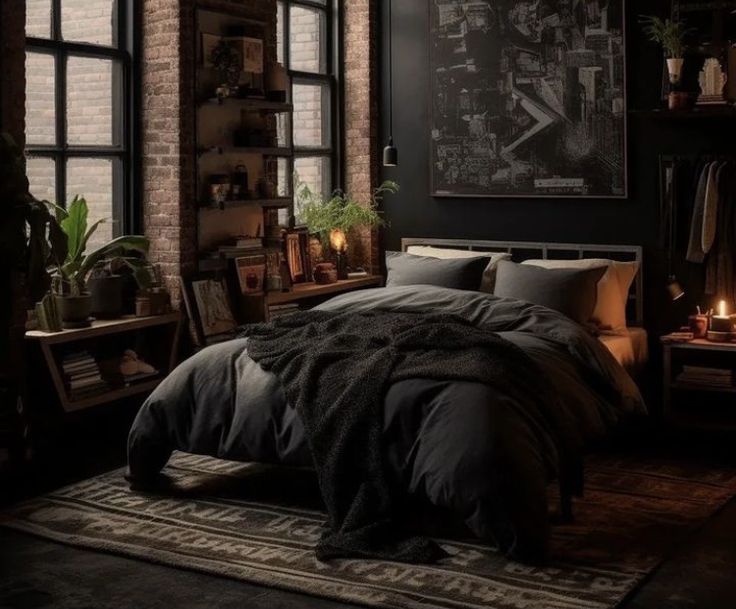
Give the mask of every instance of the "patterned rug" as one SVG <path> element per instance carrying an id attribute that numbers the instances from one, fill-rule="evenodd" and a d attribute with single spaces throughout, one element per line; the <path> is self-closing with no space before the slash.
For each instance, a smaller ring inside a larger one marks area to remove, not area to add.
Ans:
<path id="1" fill-rule="evenodd" d="M 352 603 L 400 609 L 458 608 L 499 609 L 603 609 L 615 607 L 652 571 L 686 534 L 702 523 L 736 493 L 736 473 L 667 463 L 607 458 L 589 462 L 585 500 L 575 502 L 576 523 L 553 527 L 553 562 L 543 569 L 510 562 L 489 548 L 474 543 L 440 540 L 450 557 L 433 566 L 421 566 L 362 560 L 340 560 L 325 564 L 316 561 L 313 550 L 324 519 L 315 490 L 314 478 L 309 472 L 227 462 L 177 453 L 165 470 L 171 485 L 165 494 L 131 493 L 119 469 L 21 504 L 0 515 L 0 524 L 61 542 Z"/>

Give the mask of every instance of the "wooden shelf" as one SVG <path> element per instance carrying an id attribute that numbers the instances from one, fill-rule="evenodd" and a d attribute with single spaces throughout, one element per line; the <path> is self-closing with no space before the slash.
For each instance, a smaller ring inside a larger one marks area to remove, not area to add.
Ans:
<path id="1" fill-rule="evenodd" d="M 65 411 L 72 412 L 83 410 L 88 408 L 150 392 L 158 386 L 162 381 L 164 377 L 158 377 L 153 380 L 134 382 L 126 386 L 116 388 L 112 388 L 102 393 L 78 400 L 70 400 L 66 397 L 62 399 L 62 405 Z"/>
<path id="2" fill-rule="evenodd" d="M 384 279 L 380 276 L 370 276 L 339 281 L 333 284 L 321 285 L 313 283 L 295 284 L 290 292 L 271 292 L 266 295 L 266 305 L 274 305 L 290 303 L 311 298 L 334 294 L 357 289 L 371 287 L 379 287 L 382 283 Z"/>
<path id="3" fill-rule="evenodd" d="M 674 349 L 698 350 L 713 351 L 719 351 L 736 353 L 736 341 L 726 342 L 714 342 L 703 339 L 695 339 L 688 342 L 681 342 L 663 343 L 666 345 Z"/>
<path id="4" fill-rule="evenodd" d="M 292 203 L 292 198 L 283 198 L 267 199 L 257 199 L 235 200 L 226 201 L 224 204 L 224 209 L 228 209 L 253 206 L 258 204 L 262 207 L 279 207 L 277 208 L 289 207 Z M 200 212 L 206 212 L 223 211 L 220 207 L 207 204 L 202 204 L 198 207 Z"/>
<path id="5" fill-rule="evenodd" d="M 205 107 L 214 106 L 212 107 L 228 106 L 237 107 L 243 109 L 263 112 L 284 113 L 293 112 L 293 104 L 286 102 L 278 102 L 259 99 L 249 99 L 227 98 L 220 100 L 217 98 L 209 98 L 199 101 L 199 107 Z"/>
<path id="6" fill-rule="evenodd" d="M 214 154 L 224 155 L 229 154 L 256 154 L 266 156 L 290 157 L 294 154 L 291 148 L 279 147 L 244 147 L 222 146 L 214 146 L 216 147 L 201 148 L 197 151 L 199 155 Z"/>
<path id="7" fill-rule="evenodd" d="M 96 338 L 112 334 L 137 330 L 156 326 L 179 323 L 181 315 L 177 312 L 162 315 L 142 317 L 128 316 L 122 318 L 110 320 L 94 320 L 89 327 L 76 329 L 68 329 L 55 333 L 48 333 L 37 330 L 26 332 L 25 339 L 35 340 L 45 344 L 57 344 L 92 338 Z"/>
<path id="8" fill-rule="evenodd" d="M 727 386 L 693 382 L 681 381 L 672 381 L 671 388 L 675 390 L 708 392 L 719 393 L 736 393 L 736 386 Z"/>

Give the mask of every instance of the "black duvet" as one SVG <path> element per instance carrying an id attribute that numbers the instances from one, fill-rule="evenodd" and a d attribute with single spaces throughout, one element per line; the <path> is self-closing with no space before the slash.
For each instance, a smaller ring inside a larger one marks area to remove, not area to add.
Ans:
<path id="1" fill-rule="evenodd" d="M 486 332 L 497 333 L 495 360 L 500 366 L 508 355 L 505 344 L 521 352 L 530 364 L 524 374 L 478 375 L 479 383 L 450 374 L 404 375 L 385 387 L 378 424 L 381 466 L 407 504 L 422 505 L 465 525 L 475 535 L 496 544 L 512 556 L 524 560 L 540 560 L 547 550 L 549 526 L 546 485 L 560 473 L 563 453 L 570 457 L 570 447 L 584 447 L 608 432 L 625 417 L 645 411 L 637 386 L 601 343 L 580 326 L 560 314 L 541 307 L 479 293 L 420 286 L 363 290 L 338 297 L 319 307 L 321 311 L 359 314 L 368 312 L 380 323 L 381 315 L 415 314 L 419 323 L 429 314 L 454 316 Z M 310 418 L 301 416 L 287 398 L 282 381 L 249 357 L 247 337 L 207 348 L 180 365 L 154 392 L 142 407 L 130 432 L 128 447 L 130 479 L 141 484 L 154 479 L 174 449 L 226 459 L 303 466 L 315 464 L 309 441 L 314 434 Z M 559 429 L 565 429 L 563 446 Z M 435 363 L 426 370 L 442 368 Z"/>

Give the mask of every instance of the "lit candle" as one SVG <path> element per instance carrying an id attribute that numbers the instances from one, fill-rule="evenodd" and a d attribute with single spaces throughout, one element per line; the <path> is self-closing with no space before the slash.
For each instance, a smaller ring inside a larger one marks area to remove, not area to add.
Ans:
<path id="1" fill-rule="evenodd" d="M 726 304 L 726 300 L 721 300 L 718 309 L 719 315 L 713 316 L 711 320 L 711 330 L 715 332 L 721 332 L 730 333 L 732 328 L 732 323 L 730 318 L 727 314 Z"/>

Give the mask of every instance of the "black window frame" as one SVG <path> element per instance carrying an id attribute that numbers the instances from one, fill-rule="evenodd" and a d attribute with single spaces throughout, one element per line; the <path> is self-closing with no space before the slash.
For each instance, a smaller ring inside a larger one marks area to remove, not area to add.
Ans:
<path id="1" fill-rule="evenodd" d="M 139 55 L 139 0 L 114 0 L 113 10 L 117 23 L 113 46 L 84 42 L 64 40 L 62 36 L 62 0 L 51 0 L 50 38 L 26 36 L 26 52 L 44 54 L 54 57 L 55 117 L 55 141 L 53 145 L 26 144 L 25 151 L 28 157 L 51 159 L 55 165 L 55 189 L 57 204 L 65 207 L 75 193 L 66 192 L 67 180 L 67 161 L 74 158 L 111 159 L 119 162 L 113 162 L 112 183 L 112 228 L 114 236 L 139 231 L 141 226 L 139 207 L 133 197 L 139 190 L 138 132 L 139 124 L 137 119 L 139 102 L 135 76 L 139 74 L 137 59 Z M 76 57 L 111 60 L 118 63 L 120 69 L 112 69 L 113 107 L 112 111 L 113 129 L 118 133 L 119 143 L 108 145 L 69 145 L 67 141 L 67 81 L 67 65 L 69 57 Z"/>
<path id="2" fill-rule="evenodd" d="M 319 85 L 328 87 L 329 116 L 326 124 L 330 131 L 329 145 L 320 147 L 297 146 L 294 137 L 294 116 L 290 122 L 293 158 L 290 164 L 291 176 L 294 171 L 294 162 L 300 158 L 329 158 L 331 191 L 342 189 L 344 172 L 342 148 L 344 117 L 343 103 L 343 35 L 342 31 L 343 13 L 342 3 L 338 0 L 315 1 L 311 0 L 278 0 L 278 5 L 282 6 L 283 23 L 282 27 L 283 37 L 281 50 L 284 64 L 290 80 L 289 100 L 293 100 L 293 84 Z M 295 70 L 291 68 L 290 30 L 291 26 L 290 12 L 292 7 L 300 7 L 320 11 L 324 16 L 325 30 L 324 35 L 326 72 L 322 73 Z M 327 197 L 330 193 L 322 193 Z"/>

